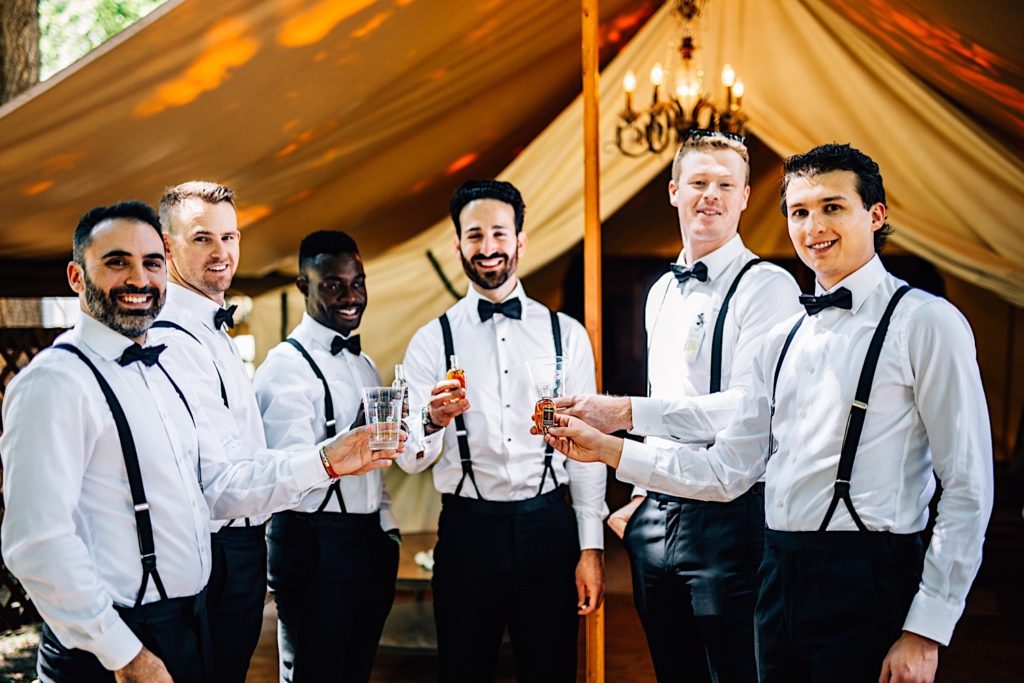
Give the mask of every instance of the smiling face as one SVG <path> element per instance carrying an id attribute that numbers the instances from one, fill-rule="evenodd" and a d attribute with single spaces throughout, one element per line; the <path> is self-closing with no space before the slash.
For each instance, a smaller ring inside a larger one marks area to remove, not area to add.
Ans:
<path id="1" fill-rule="evenodd" d="M 305 297 L 307 313 L 317 322 L 346 336 L 358 327 L 367 304 L 367 292 L 363 264 L 358 254 L 350 253 L 322 254 L 316 257 L 297 281 L 297 286 Z"/>
<path id="2" fill-rule="evenodd" d="M 795 250 L 802 261 L 815 272 L 818 282 L 826 291 L 870 261 L 875 254 L 874 235 L 885 223 L 886 209 L 880 202 L 865 208 L 857 187 L 857 177 L 852 171 L 833 171 L 815 175 L 796 175 L 789 180 L 786 190 L 788 228 Z"/>
<path id="3" fill-rule="evenodd" d="M 516 233 L 514 209 L 509 203 L 494 199 L 479 199 L 470 202 L 463 207 L 459 215 L 462 237 L 456 236 L 455 247 L 459 254 L 465 273 L 482 294 L 495 301 L 500 301 L 515 288 L 517 281 L 515 277 L 519 258 L 526 251 L 526 232 Z"/>
<path id="4" fill-rule="evenodd" d="M 82 256 L 82 263 L 72 262 L 68 265 L 69 284 L 79 296 L 82 310 L 111 329 L 140 343 L 162 308 L 166 284 L 164 246 L 159 235 L 150 224 L 132 219 L 117 218 L 104 221 L 96 225 Z"/>
<path id="5" fill-rule="evenodd" d="M 743 158 L 734 151 L 727 149 L 714 149 L 706 151 L 690 151 L 678 162 L 678 178 L 669 181 L 669 202 L 676 207 L 687 259 L 690 263 L 721 247 L 737 234 L 740 217 L 747 205 L 750 189 L 746 182 L 747 166 Z"/>
<path id="6" fill-rule="evenodd" d="M 184 200 L 173 208 L 167 225 L 165 238 L 169 260 L 169 267 L 171 280 L 220 304 L 224 304 L 224 294 L 229 289 L 238 264 L 240 233 L 238 229 L 235 208 L 228 202 L 209 203 L 193 197 Z"/>

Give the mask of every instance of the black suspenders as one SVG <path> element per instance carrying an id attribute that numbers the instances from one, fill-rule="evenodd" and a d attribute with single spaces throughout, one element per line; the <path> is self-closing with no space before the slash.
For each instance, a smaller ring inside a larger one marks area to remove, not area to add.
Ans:
<path id="1" fill-rule="evenodd" d="M 149 327 L 154 328 L 164 328 L 175 329 L 184 333 L 190 337 L 202 346 L 202 343 L 197 336 L 184 327 L 174 322 L 166 320 L 157 320 Z M 225 407 L 230 408 L 224 381 L 215 361 L 213 361 L 215 371 L 218 377 L 220 388 L 221 397 Z"/>
<path id="2" fill-rule="evenodd" d="M 462 469 L 463 473 L 454 493 L 459 497 L 467 475 L 473 485 L 479 500 L 484 500 L 476 482 L 472 464 L 467 432 L 463 415 L 455 416 L 456 433 Z M 450 322 L 446 313 L 438 318 L 442 329 L 446 367 L 449 371 L 451 357 L 455 352 Z M 553 453 L 553 447 L 545 444 L 543 472 L 538 495 L 542 494 L 547 475 L 549 471 L 556 488 L 559 484 L 552 463 Z M 556 312 L 549 310 L 555 351 L 555 355 L 562 356 L 562 345 L 560 324 Z"/>
<path id="3" fill-rule="evenodd" d="M 892 296 L 872 336 L 860 375 L 848 418 L 841 449 L 841 453 L 831 502 L 818 531 L 826 531 L 840 500 L 844 503 L 858 529 L 862 532 L 869 531 L 854 509 L 850 496 L 850 481 L 856 453 L 861 435 L 868 406 L 868 400 L 881 351 L 894 310 L 901 299 L 912 288 L 908 285 L 903 285 Z M 790 331 L 777 363 L 774 381 L 776 385 L 783 360 L 791 342 L 804 318 L 802 316 Z M 773 384 L 771 415 L 774 415 L 775 389 Z"/>
<path id="4" fill-rule="evenodd" d="M 148 503 L 146 498 L 136 446 L 125 414 L 111 387 L 95 366 L 81 350 L 70 344 L 56 344 L 53 348 L 68 351 L 78 356 L 93 373 L 111 411 L 118 434 L 133 504 L 136 523 L 136 528 L 142 567 L 142 580 L 137 595 L 135 607 L 140 607 L 151 575 L 162 601 L 168 599 L 165 589 L 158 573 L 152 524 Z M 171 379 L 172 384 L 184 402 L 184 396 Z M 186 401 L 185 405 L 191 417 L 191 411 Z"/>
<path id="5" fill-rule="evenodd" d="M 733 281 L 723 300 L 716 320 L 711 349 L 711 369 L 709 393 L 718 393 L 721 389 L 722 349 L 725 324 L 730 302 L 734 295 L 743 276 L 755 265 L 763 262 L 762 259 L 755 258 L 744 265 Z"/>
<path id="6" fill-rule="evenodd" d="M 304 358 L 314 374 L 322 382 L 324 393 L 325 428 L 327 438 L 337 436 L 336 424 L 333 401 L 327 380 L 318 366 L 310 355 L 298 340 L 289 337 L 285 341 L 295 348 Z M 336 479 L 329 487 L 323 500 L 316 512 L 322 512 L 326 507 L 332 495 L 336 496 L 342 513 L 348 512 L 340 490 L 340 479 Z"/>

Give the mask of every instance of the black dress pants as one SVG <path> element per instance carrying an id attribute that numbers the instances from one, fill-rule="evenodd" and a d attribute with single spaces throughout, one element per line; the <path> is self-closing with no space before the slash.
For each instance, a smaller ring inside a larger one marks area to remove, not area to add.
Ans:
<path id="1" fill-rule="evenodd" d="M 257 645 L 262 625 L 266 590 L 267 552 L 264 525 L 223 527 L 211 536 L 212 561 L 211 574 L 207 589 L 209 621 L 213 651 L 214 682 L 222 683 L 244 683 L 251 659 Z"/>
<path id="2" fill-rule="evenodd" d="M 212 661 L 204 591 L 196 596 L 164 600 L 133 608 L 115 607 L 123 620 L 148 649 L 161 659 L 175 681 L 187 681 L 191 683 L 215 683 L 211 670 Z M 45 623 L 42 630 L 38 653 L 37 672 L 40 677 L 59 683 L 114 683 L 114 673 L 104 668 L 93 653 L 64 647 Z"/>
<path id="3" fill-rule="evenodd" d="M 873 683 L 878 680 L 886 653 L 902 633 L 902 627 L 921 578 L 924 550 L 919 534 L 899 535 L 883 532 L 784 532 L 766 531 L 765 557 L 760 573 L 760 591 L 757 608 L 759 647 L 759 667 L 762 683 Z"/>
<path id="4" fill-rule="evenodd" d="M 433 593 L 440 665 L 440 680 L 444 683 L 485 683 L 493 680 L 497 654 L 506 626 L 512 642 L 517 678 L 522 683 L 574 683 L 576 679 L 578 623 L 575 570 L 580 554 L 576 518 L 566 503 L 563 489 L 527 500 L 507 503 L 443 496 L 435 558 Z"/>
<path id="5" fill-rule="evenodd" d="M 659 683 L 757 683 L 754 620 L 758 568 L 763 550 L 764 512 L 763 484 L 759 484 L 732 502 L 705 502 L 650 492 L 631 518 L 623 538 L 631 560 L 634 600 L 647 640 Z"/>
<path id="6" fill-rule="evenodd" d="M 291 512 L 276 513 L 269 525 L 269 583 L 277 604 L 281 682 L 290 683 L 364 683 L 369 681 L 382 630 L 394 599 L 400 546 L 380 528 L 380 513 L 364 514 L 323 512 L 305 513 Z"/>

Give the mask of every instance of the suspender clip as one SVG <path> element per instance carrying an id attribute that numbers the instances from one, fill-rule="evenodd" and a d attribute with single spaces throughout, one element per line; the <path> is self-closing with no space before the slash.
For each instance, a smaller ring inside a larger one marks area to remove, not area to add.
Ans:
<path id="1" fill-rule="evenodd" d="M 456 433 L 457 437 L 466 437 L 468 433 L 466 430 L 456 430 Z"/>
<path id="2" fill-rule="evenodd" d="M 337 424 L 335 419 L 330 419 L 325 422 L 325 424 L 328 428 L 333 427 Z"/>
<path id="3" fill-rule="evenodd" d="M 852 407 L 867 411 L 868 404 L 864 402 L 855 399 L 852 403 Z"/>
<path id="4" fill-rule="evenodd" d="M 156 558 L 155 551 L 151 553 L 146 553 L 141 556 L 141 562 L 144 569 L 151 572 L 155 570 L 156 566 Z"/>
<path id="5" fill-rule="evenodd" d="M 141 503 L 134 506 L 134 510 L 137 512 L 149 511 L 149 507 L 148 503 Z"/>
<path id="6" fill-rule="evenodd" d="M 850 487 L 850 481 L 847 480 L 837 479 L 834 486 L 836 492 L 840 497 L 844 497 L 849 495 Z"/>

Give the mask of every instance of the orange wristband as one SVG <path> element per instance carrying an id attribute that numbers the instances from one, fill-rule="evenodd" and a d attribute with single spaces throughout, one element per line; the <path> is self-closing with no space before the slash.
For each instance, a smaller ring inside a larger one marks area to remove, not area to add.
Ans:
<path id="1" fill-rule="evenodd" d="M 321 447 L 319 450 L 319 454 L 323 465 L 328 475 L 333 479 L 339 478 L 340 476 L 333 468 L 327 456 L 325 447 Z"/>

